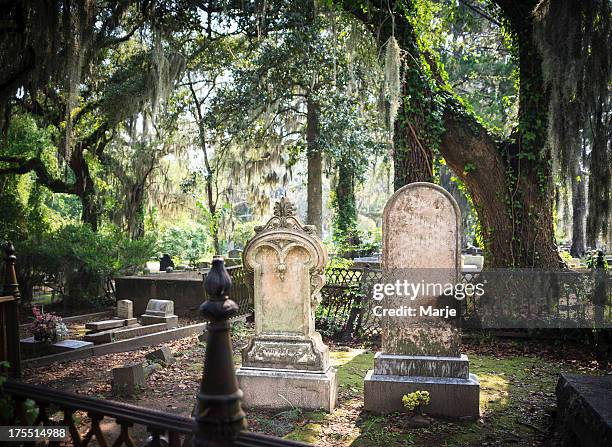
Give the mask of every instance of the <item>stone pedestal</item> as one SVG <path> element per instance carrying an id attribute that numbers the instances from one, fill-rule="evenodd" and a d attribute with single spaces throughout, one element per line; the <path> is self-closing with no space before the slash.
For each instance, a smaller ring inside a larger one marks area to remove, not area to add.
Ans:
<path id="1" fill-rule="evenodd" d="M 314 328 L 314 311 L 320 300 L 320 291 L 324 283 L 323 270 L 327 261 L 327 254 L 324 246 L 314 234 L 313 227 L 303 225 L 295 218 L 295 206 L 283 198 L 275 207 L 274 215 L 265 226 L 256 228 L 256 234 L 244 250 L 244 267 L 254 273 L 255 335 L 242 353 L 242 366 L 237 372 L 239 384 L 244 393 L 243 404 L 246 408 L 258 408 L 281 409 L 294 407 L 312 410 L 317 409 L 332 411 L 336 405 L 337 385 L 335 369 L 329 366 L 329 351 Z"/>
<path id="2" fill-rule="evenodd" d="M 383 308 L 394 309 L 404 306 L 414 308 L 414 313 L 406 317 L 383 317 L 382 352 L 376 353 L 374 370 L 368 371 L 364 384 L 364 409 L 376 413 L 389 413 L 403 410 L 402 396 L 417 391 L 429 391 L 430 403 L 422 410 L 430 415 L 461 419 L 475 419 L 479 417 L 479 382 L 475 375 L 469 373 L 468 357 L 460 353 L 461 334 L 459 326 L 460 304 L 453 296 L 453 285 L 458 282 L 461 263 L 459 242 L 461 217 L 456 201 L 442 187 L 428 183 L 412 183 L 398 190 L 389 200 L 383 212 L 383 262 L 384 281 L 388 284 L 405 281 L 412 285 L 423 284 L 423 289 L 404 289 L 381 303 Z M 422 308 L 455 309 L 455 317 L 432 317 L 422 313 Z M 407 296 L 406 290 L 411 290 L 413 295 Z M 450 290 L 448 295 L 441 290 Z"/>
<path id="3" fill-rule="evenodd" d="M 416 391 L 428 391 L 430 395 L 430 402 L 425 410 L 427 414 L 454 418 L 470 418 L 475 419 L 479 417 L 479 383 L 477 377 L 469 372 L 468 356 L 452 357 L 387 355 L 380 352 L 375 355 L 375 368 L 367 373 L 364 384 L 365 403 L 364 410 L 382 413 L 389 413 L 403 410 L 401 396 Z"/>
<path id="4" fill-rule="evenodd" d="M 337 383 L 336 372 L 332 367 L 323 372 L 303 371 L 268 368 L 257 368 L 241 367 L 237 374 L 240 386 L 243 391 L 243 407 L 248 408 L 259 408 L 278 409 L 295 407 L 307 410 L 316 410 L 321 409 L 330 412 L 335 408 L 337 397 Z"/>

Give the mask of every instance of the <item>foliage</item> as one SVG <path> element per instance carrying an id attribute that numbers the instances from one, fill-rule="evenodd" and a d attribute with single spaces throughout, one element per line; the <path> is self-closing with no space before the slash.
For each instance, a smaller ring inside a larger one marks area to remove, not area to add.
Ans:
<path id="1" fill-rule="evenodd" d="M 402 396 L 402 403 L 405 409 L 411 411 L 415 411 L 420 412 L 423 408 L 429 404 L 430 400 L 430 396 L 428 391 L 423 391 L 417 390 L 417 391 Z"/>
<path id="2" fill-rule="evenodd" d="M 254 221 L 250 221 L 246 222 L 238 221 L 234 226 L 232 232 L 232 240 L 236 249 L 244 249 L 249 240 L 254 237 L 255 233 L 254 228 L 260 224 L 260 222 Z"/>
<path id="3" fill-rule="evenodd" d="M 370 256 L 381 251 L 381 232 L 379 228 L 377 231 L 363 231 L 353 227 L 348 233 L 340 233 L 339 238 L 334 238 L 334 251 L 341 256 L 348 258 L 363 257 Z"/>
<path id="4" fill-rule="evenodd" d="M 191 266 L 196 266 L 199 260 L 201 260 L 205 255 L 209 254 L 212 248 L 211 239 L 205 225 L 193 223 L 189 223 L 182 226 L 176 226 L 168 227 L 160 233 L 158 241 L 158 251 L 162 254 L 169 254 L 176 262 L 185 261 L 189 262 Z"/>
<path id="5" fill-rule="evenodd" d="M 606 259 L 602 250 L 594 250 L 587 253 L 585 261 L 587 268 L 592 269 L 599 269 L 608 270 L 608 263 Z"/>
<path id="6" fill-rule="evenodd" d="M 69 332 L 61 317 L 49 312 L 45 313 L 42 307 L 40 309 L 36 306 L 32 306 L 32 312 L 34 320 L 31 328 L 31 332 L 35 340 L 50 343 L 62 340 L 65 337 L 69 335 Z"/>

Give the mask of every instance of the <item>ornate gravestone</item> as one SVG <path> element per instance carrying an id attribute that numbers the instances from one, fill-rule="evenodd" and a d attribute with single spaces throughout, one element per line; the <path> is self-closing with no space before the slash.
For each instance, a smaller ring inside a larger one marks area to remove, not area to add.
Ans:
<path id="1" fill-rule="evenodd" d="M 467 356 L 460 354 L 461 333 L 458 324 L 460 313 L 459 303 L 453 296 L 452 286 L 458 282 L 461 262 L 459 243 L 461 217 L 458 206 L 449 193 L 439 186 L 429 183 L 412 183 L 398 190 L 387 202 L 383 215 L 383 271 L 385 284 L 421 284 L 419 289 L 402 289 L 385 297 L 382 307 L 390 311 L 383 316 L 382 351 L 376 354 L 374 370 L 369 370 L 365 378 L 364 409 L 375 412 L 386 413 L 402 410 L 402 396 L 418 390 L 430 392 L 430 404 L 423 410 L 429 414 L 457 418 L 477 418 L 479 414 L 479 383 L 475 375 L 470 374 Z M 435 317 L 435 309 L 448 312 Z M 443 295 L 442 290 L 451 291 Z"/>
<path id="2" fill-rule="evenodd" d="M 284 197 L 275 205 L 274 215 L 265 226 L 255 228 L 256 234 L 246 247 L 243 256 L 245 269 L 254 272 L 255 335 L 242 353 L 242 367 L 236 372 L 244 395 L 245 407 L 323 409 L 331 412 L 335 406 L 337 391 L 336 370 L 329 365 L 329 351 L 314 328 L 314 312 L 320 300 L 320 292 L 325 280 L 323 273 L 327 260 L 327 254 L 324 246 L 316 236 L 314 227 L 301 224 L 295 216 L 295 206 Z"/>

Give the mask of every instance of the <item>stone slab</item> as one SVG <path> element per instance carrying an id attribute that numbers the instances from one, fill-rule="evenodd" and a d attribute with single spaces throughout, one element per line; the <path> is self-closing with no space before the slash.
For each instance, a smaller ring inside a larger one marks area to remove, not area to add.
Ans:
<path id="1" fill-rule="evenodd" d="M 563 434 L 564 445 L 591 447 L 612 445 L 612 376 L 591 376 L 561 373 L 556 389 L 558 417 L 557 422 Z"/>
<path id="2" fill-rule="evenodd" d="M 105 320 L 101 321 L 91 322 L 85 324 L 85 329 L 93 332 L 97 332 L 110 329 L 118 328 L 134 324 L 137 322 L 135 318 L 127 319 L 121 319 L 117 318 L 115 319 Z"/>
<path id="3" fill-rule="evenodd" d="M 113 393 L 119 395 L 132 395 L 144 389 L 146 385 L 144 369 L 142 363 L 135 363 L 137 364 L 127 365 L 112 370 L 113 377 L 112 380 L 112 385 Z"/>
<path id="4" fill-rule="evenodd" d="M 168 329 L 168 326 L 164 323 L 157 324 L 153 324 L 144 326 L 137 325 L 120 329 L 113 329 L 92 334 L 88 334 L 84 336 L 84 341 L 90 341 L 96 344 L 107 343 L 114 341 L 123 340 L 139 336 L 150 334 L 157 332 L 163 331 Z"/>
<path id="5" fill-rule="evenodd" d="M 413 376 L 426 377 L 440 377 L 469 379 L 469 366 L 468 357 L 464 354 L 459 357 L 414 356 L 385 354 L 378 352 L 375 357 L 374 375 L 381 375 Z"/>
<path id="6" fill-rule="evenodd" d="M 33 367 L 48 365 L 57 362 L 62 362 L 115 353 L 131 351 L 139 349 L 143 347 L 149 347 L 170 341 L 176 340 L 202 333 L 206 326 L 206 323 L 198 323 L 198 324 L 171 329 L 165 331 L 110 343 L 95 345 L 91 348 L 83 348 L 77 350 L 28 359 L 22 360 L 22 366 Z"/>
<path id="7" fill-rule="evenodd" d="M 326 372 L 317 373 L 302 371 L 241 367 L 236 373 L 240 387 L 244 394 L 242 403 L 245 408 L 283 409 L 296 408 L 311 410 L 321 409 L 331 413 L 336 406 L 338 382 L 336 370 L 330 367 Z"/>
<path id="8" fill-rule="evenodd" d="M 170 328 L 174 328 L 178 326 L 178 318 L 176 315 L 166 316 L 154 316 L 145 314 L 141 316 L 141 324 L 145 326 L 158 324 L 162 323 L 167 325 L 169 329 Z"/>
<path id="9" fill-rule="evenodd" d="M 89 348 L 93 347 L 94 343 L 80 340 L 76 340 L 66 339 L 68 340 L 63 340 L 55 343 L 50 346 L 51 353 L 56 353 L 67 352 L 76 350 L 84 348 Z"/>
<path id="10" fill-rule="evenodd" d="M 405 411 L 402 402 L 403 395 L 419 390 L 430 392 L 430 404 L 423 409 L 426 414 L 453 419 L 477 419 L 479 415 L 479 399 L 480 385 L 476 376 L 471 373 L 469 379 L 397 376 L 387 375 L 375 375 L 372 369 L 366 375 L 364 383 L 364 409 L 373 413 L 386 414 L 398 411 Z"/>
<path id="11" fill-rule="evenodd" d="M 25 355 L 34 355 L 42 353 L 44 349 L 45 344 L 43 342 L 35 340 L 33 336 L 32 337 L 28 337 L 20 340 L 20 346 L 21 352 Z"/>
<path id="12" fill-rule="evenodd" d="M 154 351 L 150 353 L 145 356 L 148 360 L 165 365 L 169 365 L 176 362 L 176 360 L 170 350 L 167 346 L 162 346 L 161 348 Z"/>

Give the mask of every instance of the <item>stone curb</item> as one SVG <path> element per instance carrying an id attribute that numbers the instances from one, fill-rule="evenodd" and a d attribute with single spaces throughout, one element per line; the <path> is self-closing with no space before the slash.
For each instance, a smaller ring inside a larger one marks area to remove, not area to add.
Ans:
<path id="1" fill-rule="evenodd" d="M 27 368 L 42 366 L 57 362 L 63 362 L 116 353 L 131 351 L 144 347 L 152 347 L 158 344 L 187 337 L 204 331 L 207 323 L 199 323 L 194 325 L 186 326 L 155 333 L 109 343 L 101 344 L 96 346 L 76 349 L 72 351 L 44 356 L 25 360 L 22 361 L 22 367 Z M 245 321 L 249 315 L 241 315 L 228 320 L 231 322 Z"/>
<path id="2" fill-rule="evenodd" d="M 110 317 L 114 316 L 115 312 L 114 310 L 109 310 L 105 311 L 97 312 L 95 313 L 78 315 L 67 317 L 62 317 L 63 322 L 72 322 L 97 318 L 105 317 L 109 316 Z M 27 328 L 31 327 L 34 323 L 23 323 L 25 324 L 20 324 L 19 328 Z"/>

